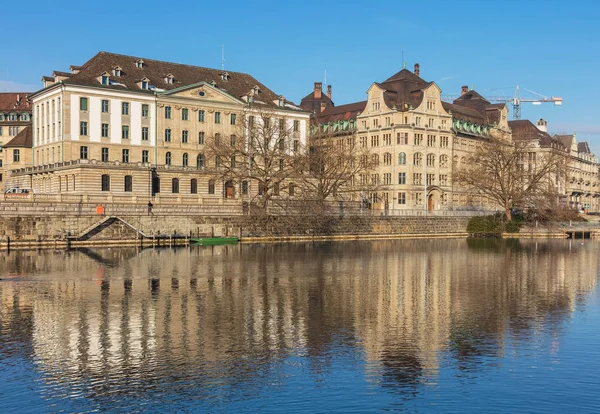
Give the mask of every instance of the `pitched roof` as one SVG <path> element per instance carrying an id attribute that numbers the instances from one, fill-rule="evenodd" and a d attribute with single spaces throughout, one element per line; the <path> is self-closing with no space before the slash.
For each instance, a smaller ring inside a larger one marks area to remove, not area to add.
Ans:
<path id="1" fill-rule="evenodd" d="M 587 142 L 581 142 L 579 143 L 578 144 L 578 152 L 581 153 L 591 153 L 589 146 Z"/>
<path id="2" fill-rule="evenodd" d="M 570 150 L 572 145 L 573 139 L 573 135 L 559 135 L 555 134 L 553 137 L 556 139 L 560 140 L 567 149 Z"/>
<path id="3" fill-rule="evenodd" d="M 356 119 L 357 115 L 365 109 L 367 101 L 360 101 L 362 102 L 357 102 L 333 107 L 329 107 L 322 112 L 318 113 L 315 119 L 315 123 L 322 124 L 322 123 L 333 122 L 341 120 L 347 120 Z"/>
<path id="4" fill-rule="evenodd" d="M 451 110 L 455 114 L 459 115 L 458 118 L 485 125 L 490 125 L 495 123 L 499 123 L 501 116 L 501 112 L 505 105 L 504 103 L 493 104 L 480 94 L 474 90 L 470 90 L 456 99 L 450 104 L 444 103 L 444 107 Z"/>
<path id="5" fill-rule="evenodd" d="M 325 103 L 326 107 L 329 108 L 335 106 L 333 102 L 326 93 L 321 93 L 321 98 L 317 99 L 314 96 L 314 91 L 307 95 L 302 99 L 299 106 L 308 111 L 318 114 L 321 109 L 321 103 Z"/>
<path id="6" fill-rule="evenodd" d="M 80 67 L 71 66 L 81 70 L 77 73 L 72 75 L 63 82 L 69 84 L 91 85 L 109 89 L 130 90 L 142 93 L 153 93 L 153 90 L 142 90 L 137 83 L 146 76 L 150 84 L 155 87 L 157 91 L 167 91 L 202 82 L 214 82 L 214 86 L 239 99 L 249 94 L 258 86 L 259 92 L 254 98 L 254 102 L 260 102 L 274 106 L 279 96 L 249 74 L 239 72 L 227 71 L 228 76 L 226 80 L 222 78 L 223 70 L 169 62 L 118 54 L 101 51 Z M 110 74 L 111 85 L 101 85 L 98 79 L 105 71 Z M 112 70 L 118 66 L 121 70 L 121 76 L 114 76 Z M 168 74 L 173 76 L 173 83 L 169 84 L 165 80 Z M 143 61 L 142 67 L 138 67 L 138 61 Z"/>
<path id="7" fill-rule="evenodd" d="M 19 147 L 32 148 L 32 128 L 29 126 L 27 126 L 14 137 L 4 145 L 3 144 L 3 148 L 15 148 Z"/>
<path id="8" fill-rule="evenodd" d="M 7 92 L 5 93 L 0 93 L 0 111 L 24 111 L 28 112 L 32 110 L 27 99 L 28 92 Z"/>
<path id="9" fill-rule="evenodd" d="M 564 150 L 570 148 L 570 144 L 566 145 L 560 140 L 555 137 L 551 137 L 548 133 L 541 130 L 529 120 L 515 120 L 507 122 L 512 131 L 512 137 L 513 141 L 521 141 L 538 140 L 542 147 L 546 147 L 550 146 Z"/>
<path id="10" fill-rule="evenodd" d="M 400 111 L 406 111 L 412 108 L 415 108 L 421 104 L 423 97 L 423 90 L 432 83 L 424 80 L 407 69 L 402 70 L 380 83 L 375 84 L 384 90 L 384 101 L 389 108 L 395 108 Z"/>

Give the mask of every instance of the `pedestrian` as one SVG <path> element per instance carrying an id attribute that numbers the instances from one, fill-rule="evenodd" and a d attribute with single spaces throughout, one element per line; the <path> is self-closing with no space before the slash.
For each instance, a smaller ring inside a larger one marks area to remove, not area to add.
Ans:
<path id="1" fill-rule="evenodd" d="M 147 207 L 148 211 L 148 215 L 154 214 L 152 213 L 153 205 L 149 200 Z"/>

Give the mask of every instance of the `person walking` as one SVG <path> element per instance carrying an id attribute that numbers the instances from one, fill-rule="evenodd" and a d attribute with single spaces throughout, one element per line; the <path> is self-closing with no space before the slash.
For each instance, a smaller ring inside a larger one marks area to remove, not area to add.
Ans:
<path id="1" fill-rule="evenodd" d="M 149 201 L 147 206 L 148 214 L 149 215 L 153 214 L 152 212 L 153 208 L 153 204 Z"/>

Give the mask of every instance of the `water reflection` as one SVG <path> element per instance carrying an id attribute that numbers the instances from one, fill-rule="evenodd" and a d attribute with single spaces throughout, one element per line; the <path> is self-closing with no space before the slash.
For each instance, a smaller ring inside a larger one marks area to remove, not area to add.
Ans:
<path id="1" fill-rule="evenodd" d="M 1 256 L 0 358 L 21 357 L 34 363 L 41 376 L 40 394 L 47 399 L 69 400 L 83 406 L 124 408 L 135 398 L 140 408 L 157 401 L 206 404 L 214 408 L 263 395 L 266 388 L 291 382 L 301 371 L 316 385 L 338 371 L 340 360 L 350 372 L 363 372 L 368 382 L 410 399 L 427 384 L 435 384 L 442 370 L 452 368 L 472 376 L 504 357 L 508 349 L 517 354 L 540 335 L 554 338 L 552 347 L 559 348 L 558 338 L 576 308 L 585 304 L 586 294 L 597 288 L 598 244 L 588 243 L 487 240 L 428 240 L 246 246 L 219 246 L 206 248 L 151 250 L 125 249 L 85 249 L 73 251 L 15 252 Z"/>

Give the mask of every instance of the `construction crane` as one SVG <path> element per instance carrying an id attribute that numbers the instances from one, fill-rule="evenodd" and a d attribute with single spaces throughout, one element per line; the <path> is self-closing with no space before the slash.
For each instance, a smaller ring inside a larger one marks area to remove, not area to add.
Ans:
<path id="1" fill-rule="evenodd" d="M 521 98 L 520 93 L 521 87 L 517 85 L 516 88 L 514 97 L 507 97 L 505 96 L 484 98 L 490 102 L 500 102 L 512 104 L 513 110 L 513 119 L 517 120 L 521 118 L 521 103 L 531 103 L 534 105 L 540 105 L 543 103 L 552 103 L 556 106 L 562 105 L 563 98 L 554 96 L 548 97 L 525 88 L 521 89 L 540 97 L 536 99 L 525 99 Z M 445 95 L 442 98 L 454 100 L 459 96 Z"/>

